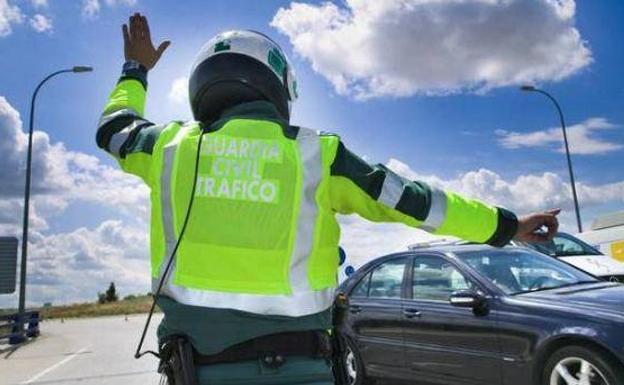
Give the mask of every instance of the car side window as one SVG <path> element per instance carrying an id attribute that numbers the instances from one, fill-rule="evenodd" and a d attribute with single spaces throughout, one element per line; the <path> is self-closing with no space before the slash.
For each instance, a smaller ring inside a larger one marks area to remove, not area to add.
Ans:
<path id="1" fill-rule="evenodd" d="M 435 256 L 418 256 L 414 258 L 412 290 L 413 294 L 413 299 L 421 299 L 447 301 L 451 293 L 457 290 L 468 289 L 474 288 L 473 286 L 456 267 L 441 257 Z"/>
<path id="2" fill-rule="evenodd" d="M 557 255 L 580 255 L 584 254 L 584 246 L 570 239 L 564 237 L 556 236 L 552 239 L 556 249 Z"/>
<path id="3" fill-rule="evenodd" d="M 401 298 L 401 290 L 403 282 L 403 278 L 407 260 L 406 258 L 402 258 L 398 259 L 394 259 L 384 263 L 374 269 L 371 274 L 368 292 L 368 298 Z"/>
<path id="4" fill-rule="evenodd" d="M 368 294 L 370 278 L 371 274 L 369 273 L 357 283 L 357 284 L 351 293 L 352 298 L 353 297 L 368 297 Z"/>

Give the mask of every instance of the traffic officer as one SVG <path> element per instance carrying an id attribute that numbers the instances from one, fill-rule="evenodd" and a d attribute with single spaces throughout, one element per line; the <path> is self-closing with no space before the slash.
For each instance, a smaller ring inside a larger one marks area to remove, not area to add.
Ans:
<path id="1" fill-rule="evenodd" d="M 382 165 L 370 165 L 348 149 L 338 136 L 290 124 L 291 105 L 298 97 L 297 81 L 286 55 L 274 41 L 259 32 L 245 30 L 222 32 L 203 45 L 191 70 L 188 92 L 195 121 L 155 124 L 144 118 L 148 71 L 154 67 L 169 44 L 168 40 L 154 48 L 145 16 L 136 13 L 123 28 L 125 62 L 121 76 L 104 109 L 97 133 L 97 145 L 115 157 L 122 169 L 141 178 L 151 189 L 151 273 L 155 291 L 162 280 L 162 294 L 157 302 L 165 315 L 157 331 L 163 349 L 173 336 L 184 336 L 199 367 L 194 375 L 201 384 L 329 384 L 334 383 L 326 355 L 327 330 L 331 328 L 331 310 L 336 284 L 340 231 L 335 215 L 356 213 L 374 222 L 398 222 L 436 234 L 447 234 L 474 242 L 503 246 L 513 238 L 528 241 L 547 240 L 557 229 L 557 210 L 518 219 L 512 212 L 433 187 L 423 182 L 407 180 Z M 547 233 L 537 231 L 545 225 Z"/>

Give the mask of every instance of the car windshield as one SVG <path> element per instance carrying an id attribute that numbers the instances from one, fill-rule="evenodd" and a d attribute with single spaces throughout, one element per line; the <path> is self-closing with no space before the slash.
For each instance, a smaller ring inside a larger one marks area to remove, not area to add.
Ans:
<path id="1" fill-rule="evenodd" d="M 527 244 L 530 247 L 540 252 L 548 255 L 560 257 L 561 256 L 595 255 L 602 255 L 599 251 L 579 239 L 564 233 L 558 233 L 551 242 Z"/>
<path id="2" fill-rule="evenodd" d="M 508 248 L 504 249 L 497 249 L 457 253 L 458 257 L 496 285 L 507 294 L 511 295 L 536 291 L 552 289 L 584 283 L 600 282 L 599 280 L 556 259 L 536 252 L 529 249 L 515 248 Z"/>

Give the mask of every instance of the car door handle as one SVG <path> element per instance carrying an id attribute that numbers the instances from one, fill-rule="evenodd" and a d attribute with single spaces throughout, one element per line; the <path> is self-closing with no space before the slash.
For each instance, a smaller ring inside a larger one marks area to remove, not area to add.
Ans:
<path id="1" fill-rule="evenodd" d="M 349 312 L 353 313 L 354 314 L 360 313 L 362 310 L 363 309 L 359 306 L 355 305 L 351 305 L 349 308 Z"/>
<path id="2" fill-rule="evenodd" d="M 402 310 L 403 314 L 406 318 L 411 318 L 420 317 L 421 313 L 419 310 L 411 308 L 407 308 Z"/>

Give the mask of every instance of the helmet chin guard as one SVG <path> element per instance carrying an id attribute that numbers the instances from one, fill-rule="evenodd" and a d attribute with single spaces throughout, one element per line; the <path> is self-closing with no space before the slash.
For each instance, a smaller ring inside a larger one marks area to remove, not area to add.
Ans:
<path id="1" fill-rule="evenodd" d="M 189 83 L 189 98 L 194 118 L 202 123 L 209 123 L 217 119 L 224 110 L 244 102 L 263 100 L 271 102 L 285 119 L 289 120 L 291 103 L 297 98 L 296 80 L 291 66 L 281 48 L 272 40 L 259 32 L 251 31 L 230 31 L 219 34 L 203 46 L 192 68 Z"/>

